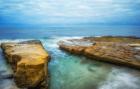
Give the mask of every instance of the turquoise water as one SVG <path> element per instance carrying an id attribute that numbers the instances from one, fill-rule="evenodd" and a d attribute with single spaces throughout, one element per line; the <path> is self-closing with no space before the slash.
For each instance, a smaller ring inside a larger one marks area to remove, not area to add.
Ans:
<path id="1" fill-rule="evenodd" d="M 45 48 L 50 54 L 52 58 L 49 64 L 49 68 L 50 80 L 49 79 L 50 84 L 49 89 L 139 89 L 140 87 L 140 71 L 135 70 L 127 68 L 116 66 L 110 64 L 99 62 L 92 60 L 88 59 L 84 57 L 72 55 L 60 50 L 59 49 L 57 43 L 59 40 L 63 40 L 71 38 L 81 38 L 79 37 L 50 37 L 52 38 L 48 38 L 40 39 L 42 42 Z M 1 79 L 0 83 L 0 88 L 1 89 L 17 89 L 12 79 Z M 0 71 L 4 69 L 8 72 L 9 71 L 9 67 L 6 67 L 7 65 L 3 59 L 2 55 L 0 59 L 1 68 L 0 66 Z M 14 41 L 19 41 L 28 40 L 26 39 L 22 39 L 18 40 L 11 40 Z M 10 40 L 1 40 L 1 42 L 12 41 Z M 3 80 L 3 83 L 1 83 L 2 82 Z"/>
<path id="2" fill-rule="evenodd" d="M 87 36 L 102 36 L 106 35 L 121 36 L 135 36 L 140 37 L 140 26 L 138 26 L 140 23 L 139 19 L 140 10 L 139 6 L 140 0 L 133 1 L 131 0 L 71 0 L 27 0 L 29 1 L 23 0 L 0 0 L 0 42 L 15 41 L 20 41 L 30 39 L 40 39 L 45 47 L 49 52 L 52 58 L 49 64 L 50 81 L 50 85 L 49 89 L 140 89 L 140 71 L 134 70 L 128 68 L 120 67 L 88 59 L 84 57 L 81 57 L 69 54 L 63 51 L 59 50 L 57 43 L 60 40 L 68 39 L 74 36 L 80 37 Z M 12 73 L 10 68 L 4 60 L 3 56 L 0 54 L 0 89 L 18 89 L 14 83 L 12 79 L 3 78 L 3 75 L 8 75 Z M 127 25 L 114 25 L 117 24 L 125 24 Z M 126 24 L 132 24 L 132 26 L 128 25 Z M 108 24 L 110 26 L 105 26 Z"/>
<path id="3" fill-rule="evenodd" d="M 63 51 L 59 50 L 58 46 L 56 43 L 60 40 L 70 39 L 67 37 L 54 37 L 56 38 L 43 39 L 41 40 L 45 48 L 48 50 L 52 57 L 50 64 L 49 62 L 50 81 L 50 89 L 139 89 L 140 87 L 140 71 L 138 71 L 127 68 L 116 66 L 109 64 L 95 61 L 88 59 L 84 57 L 75 56 L 67 53 Z"/>

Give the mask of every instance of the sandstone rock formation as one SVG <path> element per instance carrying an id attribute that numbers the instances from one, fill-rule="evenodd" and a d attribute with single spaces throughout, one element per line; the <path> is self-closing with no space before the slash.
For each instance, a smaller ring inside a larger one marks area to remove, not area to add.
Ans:
<path id="1" fill-rule="evenodd" d="M 18 87 L 23 88 L 42 89 L 40 88 L 45 86 L 41 84 L 43 84 L 46 81 L 47 77 L 47 64 L 49 59 L 49 55 L 48 54 L 44 49 L 40 41 L 34 40 L 30 41 L 20 42 L 18 43 L 14 42 L 6 43 L 2 43 L 1 46 L 3 50 L 5 56 L 7 60 L 11 65 L 14 72 L 14 79 Z"/>
<path id="2" fill-rule="evenodd" d="M 107 36 L 103 37 L 88 37 L 80 39 L 74 39 L 63 41 L 58 42 L 60 49 L 67 51 L 71 53 L 77 54 L 79 55 L 83 55 L 87 57 L 95 60 L 107 62 L 115 64 L 122 65 L 134 68 L 140 69 L 140 39 L 131 37 L 111 37 Z"/>

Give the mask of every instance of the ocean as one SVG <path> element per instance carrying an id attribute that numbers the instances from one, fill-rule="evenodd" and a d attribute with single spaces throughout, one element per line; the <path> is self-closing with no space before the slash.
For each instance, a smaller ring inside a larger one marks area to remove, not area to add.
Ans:
<path id="1" fill-rule="evenodd" d="M 82 56 L 77 56 L 69 54 L 59 49 L 58 45 L 57 44 L 58 41 L 63 40 L 74 38 L 80 38 L 86 36 L 102 36 L 106 35 L 121 36 L 135 36 L 140 37 L 140 28 L 138 27 L 110 27 L 102 28 L 104 27 L 88 28 L 84 27 L 76 28 L 60 28 L 52 27 L 54 28 L 40 29 L 22 29 L 24 28 L 18 29 L 13 30 L 15 29 L 0 30 L 0 38 L 1 38 L 0 42 L 4 42 L 15 41 L 17 42 L 26 40 L 35 39 L 40 40 L 47 51 L 48 51 L 52 58 L 50 62 L 49 63 L 49 72 L 50 76 L 49 85 L 49 89 L 139 89 L 140 87 L 140 71 L 128 68 L 117 66 L 110 64 L 91 60 Z M 0 89 L 18 89 L 14 83 L 12 79 L 5 79 L 1 78 L 0 83 Z M 6 62 L 4 60 L 3 55 L 0 55 L 0 66 L 1 64 L 0 71 L 0 77 L 2 73 L 10 73 L 10 68 Z"/>
<path id="2" fill-rule="evenodd" d="M 81 26 L 77 27 L 79 26 L 67 27 L 54 27 L 38 28 L 27 28 L 23 27 L 19 28 L 6 28 L 8 29 L 4 28 L 0 28 L 0 39 L 22 39 L 29 38 L 27 39 L 34 38 L 42 38 L 58 36 L 60 37 L 65 36 L 70 36 L 68 37 L 77 36 L 102 36 L 106 35 L 121 36 L 135 36 L 140 37 L 140 26 L 130 26 L 126 25 L 118 26 L 104 26 L 101 25 L 97 26 Z"/>

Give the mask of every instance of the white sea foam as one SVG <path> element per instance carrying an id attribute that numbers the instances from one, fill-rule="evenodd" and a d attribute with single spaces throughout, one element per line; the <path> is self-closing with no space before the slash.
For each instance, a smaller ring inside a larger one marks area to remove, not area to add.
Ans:
<path id="1" fill-rule="evenodd" d="M 32 39 L 17 39 L 11 40 L 13 39 L 9 40 L 11 39 L 4 39 L 0 40 L 0 45 L 1 43 L 10 42 L 18 42 L 30 40 L 34 40 Z"/>
<path id="2" fill-rule="evenodd" d="M 56 36 L 54 37 L 53 37 L 49 39 L 40 39 L 44 45 L 48 45 L 46 46 L 53 48 L 58 48 L 59 47 L 57 43 L 60 41 L 63 41 L 61 40 L 65 41 L 69 39 L 79 39 L 83 37 L 74 37 L 76 36 L 72 37 L 68 37 L 66 36 L 60 37 Z"/>
<path id="3" fill-rule="evenodd" d="M 94 71 L 90 72 L 88 71 L 86 66 L 84 65 L 88 65 L 88 63 L 82 64 L 81 65 L 80 59 L 82 58 L 76 59 L 78 58 L 71 55 L 65 55 L 65 53 L 58 49 L 58 47 L 57 42 L 61 40 L 75 39 L 79 39 L 83 37 L 51 37 L 53 38 L 43 39 L 39 39 L 47 50 L 48 50 L 52 57 L 52 59 L 49 65 L 52 80 L 51 82 L 51 86 L 49 87 L 54 87 L 50 89 L 89 89 L 88 87 L 87 85 L 96 85 L 100 82 L 98 82 L 103 75 L 104 78 L 104 75 L 108 75 L 108 78 L 107 76 L 106 81 L 102 80 L 101 81 L 98 88 L 96 89 L 139 89 L 140 83 L 140 75 L 136 76 L 135 77 L 135 73 L 129 73 L 133 71 L 125 71 L 127 70 L 123 68 L 121 69 L 115 68 L 117 67 L 112 68 L 112 66 L 111 65 L 108 69 L 108 66 L 105 70 L 104 67 L 100 66 L 101 67 L 95 67 L 97 68 L 95 72 Z M 23 41 L 32 40 L 34 39 L 18 39 L 14 40 L 0 40 L 0 43 L 5 42 L 18 42 Z M 1 84 L 0 84 L 3 88 L 0 87 L 0 89 L 8 89 L 7 82 L 7 81 Z M 113 69 L 110 70 L 112 70 L 109 74 L 109 76 L 107 73 L 110 67 Z M 102 69 L 107 72 L 102 72 L 104 71 L 98 69 Z M 9 86 L 9 89 L 12 87 L 10 86 Z M 95 77 L 99 75 L 99 76 L 100 77 Z M 94 89 L 95 88 L 90 88 L 90 89 Z M 104 65 L 106 64 L 101 64 Z M 9 82 L 8 84 L 10 85 Z M 88 88 L 83 88 L 86 87 Z M 86 59 L 85 61 L 87 61 Z M 98 74 L 102 74 L 100 75 Z M 59 79 L 56 79 L 57 78 Z"/>
<path id="4" fill-rule="evenodd" d="M 99 89 L 139 89 L 140 82 L 138 81 L 140 81 L 140 77 L 137 77 L 133 75 L 128 72 L 127 72 L 124 70 L 114 68 L 113 70 L 112 68 L 112 71 L 107 78 L 107 80 L 100 85 Z"/>

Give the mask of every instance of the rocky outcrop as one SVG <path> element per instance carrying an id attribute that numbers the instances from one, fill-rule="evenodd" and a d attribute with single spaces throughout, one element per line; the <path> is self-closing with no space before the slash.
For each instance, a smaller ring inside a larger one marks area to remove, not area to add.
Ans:
<path id="1" fill-rule="evenodd" d="M 83 55 L 87 57 L 95 60 L 107 62 L 115 64 L 122 65 L 134 68 L 140 69 L 140 39 L 136 38 L 128 37 L 112 37 L 106 36 L 108 37 L 88 37 L 80 39 L 74 39 L 63 41 L 58 42 L 60 49 L 67 51 L 74 54 Z"/>
<path id="2" fill-rule="evenodd" d="M 47 64 L 49 59 L 49 55 L 48 54 L 44 49 L 40 41 L 34 40 L 30 41 L 26 41 L 17 43 L 16 42 L 4 43 L 1 44 L 1 49 L 2 47 L 5 56 L 7 60 L 11 65 L 14 72 L 14 79 L 18 87 L 23 88 L 42 89 L 42 87 L 46 87 L 47 86 L 43 85 L 47 78 Z"/>

